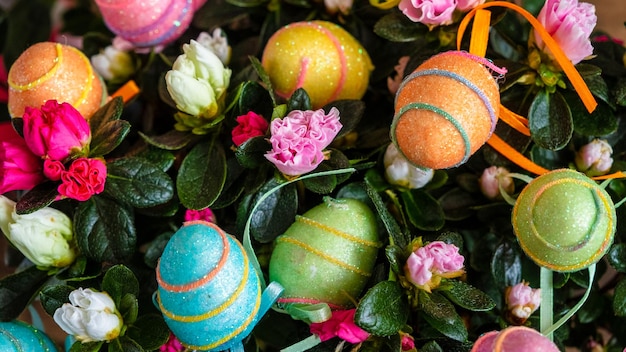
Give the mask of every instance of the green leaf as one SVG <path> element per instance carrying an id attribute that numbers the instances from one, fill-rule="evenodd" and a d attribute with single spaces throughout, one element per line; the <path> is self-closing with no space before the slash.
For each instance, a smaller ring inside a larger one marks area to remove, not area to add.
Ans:
<path id="1" fill-rule="evenodd" d="M 626 77 L 620 77 L 612 90 L 613 97 L 616 104 L 620 106 L 626 106 Z"/>
<path id="2" fill-rule="evenodd" d="M 472 194 L 459 187 L 455 187 L 445 193 L 438 199 L 438 203 L 445 215 L 445 219 L 456 221 L 466 219 L 475 213 L 473 207 L 478 205 L 478 199 Z"/>
<path id="3" fill-rule="evenodd" d="M 116 97 L 102 107 L 93 114 L 89 121 L 92 135 L 90 146 L 90 157 L 102 156 L 107 154 L 116 148 L 126 136 L 130 130 L 130 124 L 126 121 L 119 119 L 123 110 L 123 102 L 120 97 Z"/>
<path id="4" fill-rule="evenodd" d="M 393 12 L 386 15 L 379 19 L 374 26 L 374 32 L 381 37 L 393 42 L 410 42 L 424 37 L 428 27 L 421 25 L 417 25 L 400 12 Z"/>
<path id="5" fill-rule="evenodd" d="M 273 109 L 272 99 L 268 91 L 256 81 L 245 81 L 240 86 L 240 88 L 237 92 L 235 111 L 234 109 L 233 113 L 235 116 L 244 115 L 251 111 L 266 118 L 271 117 Z"/>
<path id="6" fill-rule="evenodd" d="M 432 341 L 432 340 L 422 346 L 419 350 L 421 352 L 444 352 L 443 350 L 436 341 Z"/>
<path id="7" fill-rule="evenodd" d="M 169 335 L 169 330 L 162 316 L 163 315 L 151 314 L 139 316 L 137 319 L 127 330 L 126 335 L 142 346 L 144 350 L 152 351 L 157 349 L 168 341 Z"/>
<path id="8" fill-rule="evenodd" d="M 69 351 L 70 352 L 96 352 L 100 351 L 101 346 L 104 344 L 104 341 L 98 341 L 83 343 L 79 341 L 75 341 L 72 345 Z"/>
<path id="9" fill-rule="evenodd" d="M 597 291 L 592 291 L 591 293 L 581 308 L 577 311 L 576 315 L 578 320 L 581 324 L 585 324 L 592 323 L 601 319 L 601 316 L 604 312 L 604 307 L 609 306 L 610 302 L 607 302 L 607 298 L 601 294 Z"/>
<path id="10" fill-rule="evenodd" d="M 424 312 L 424 319 L 434 328 L 444 335 L 452 339 L 459 341 L 465 341 L 468 337 L 468 333 L 462 320 L 455 310 L 451 302 L 437 292 L 428 293 L 420 289 L 418 298 L 420 310 Z"/>
<path id="11" fill-rule="evenodd" d="M 57 190 L 59 184 L 46 181 L 35 186 L 31 190 L 24 194 L 16 204 L 16 213 L 21 215 L 32 213 L 49 205 L 54 202 L 54 201 L 59 194 Z"/>
<path id="12" fill-rule="evenodd" d="M 396 245 L 388 245 L 385 249 L 385 254 L 390 265 L 390 267 L 396 274 L 400 275 L 404 275 L 404 265 L 408 257 L 403 248 Z"/>
<path id="13" fill-rule="evenodd" d="M 174 184 L 170 177 L 158 166 L 141 157 L 125 157 L 113 161 L 107 164 L 107 180 L 105 189 L 105 193 L 109 195 L 113 198 L 137 208 L 144 208 L 156 206 L 168 202 L 174 196 Z"/>
<path id="14" fill-rule="evenodd" d="M 293 223 L 297 212 L 298 204 L 298 199 L 297 188 L 295 184 L 289 184 L 277 190 L 267 197 L 257 208 L 255 213 L 247 215 L 250 217 L 250 234 L 258 241 L 262 243 L 267 243 L 272 241 L 278 236 L 285 232 L 289 226 Z M 262 187 L 256 195 L 252 203 L 251 209 L 264 194 L 276 187 L 280 183 L 273 177 Z"/>
<path id="15" fill-rule="evenodd" d="M 156 136 L 149 136 L 145 134 L 140 131 L 138 133 L 146 143 L 159 148 L 172 151 L 179 150 L 196 141 L 200 138 L 198 135 L 195 135 L 188 131 L 183 131 L 171 130 L 162 135 Z"/>
<path id="16" fill-rule="evenodd" d="M 102 281 L 102 290 L 108 293 L 113 299 L 118 306 L 123 296 L 127 294 L 138 295 L 139 291 L 139 284 L 137 279 L 133 272 L 127 267 L 123 265 L 115 265 L 107 270 Z"/>
<path id="17" fill-rule="evenodd" d="M 268 161 L 264 155 L 271 149 L 271 145 L 268 142 L 265 136 L 258 136 L 249 139 L 240 145 L 235 151 L 235 155 L 239 163 L 246 168 L 253 169 L 258 167 Z"/>
<path id="18" fill-rule="evenodd" d="M 618 119 L 609 105 L 600 101 L 593 112 L 589 113 L 577 95 L 572 92 L 564 92 L 563 95 L 567 101 L 572 112 L 572 116 L 574 125 L 574 131 L 580 135 L 597 136 L 607 135 L 616 131 L 618 127 Z"/>
<path id="19" fill-rule="evenodd" d="M 156 236 L 154 240 L 147 244 L 147 247 L 144 256 L 144 263 L 152 269 L 156 268 L 158 261 L 161 256 L 166 245 L 173 234 L 173 232 L 169 231 Z"/>
<path id="20" fill-rule="evenodd" d="M 613 103 L 610 99 L 609 93 L 609 89 L 605 81 L 599 73 L 595 74 L 583 76 L 583 78 L 589 89 L 593 94 L 596 97 L 607 104 L 611 105 Z"/>
<path id="21" fill-rule="evenodd" d="M 7 276 L 0 280 L 0 321 L 7 321 L 15 319 L 19 316 L 31 301 L 48 278 L 47 272 L 39 270 L 34 265 L 24 270 Z"/>
<path id="22" fill-rule="evenodd" d="M 144 352 L 144 349 L 135 341 L 128 337 L 124 336 L 121 336 L 116 339 L 108 343 L 108 352 Z"/>
<path id="23" fill-rule="evenodd" d="M 488 295 L 476 288 L 464 282 L 457 280 L 448 280 L 445 285 L 450 285 L 450 288 L 445 290 L 440 291 L 442 294 L 455 304 L 463 308 L 473 311 L 488 311 L 495 307 L 495 301 Z"/>
<path id="24" fill-rule="evenodd" d="M 333 192 L 336 186 L 350 177 L 349 172 L 344 174 L 321 176 L 303 180 L 303 183 L 306 189 L 319 194 L 327 194 Z M 330 157 L 328 160 L 324 160 L 314 171 L 318 172 L 341 169 L 350 167 L 350 161 L 340 150 L 334 149 L 328 149 L 330 152 Z"/>
<path id="25" fill-rule="evenodd" d="M 307 92 L 302 88 L 297 88 L 288 100 L 287 105 L 287 111 L 299 110 L 303 111 L 307 110 L 311 110 L 311 101 L 309 96 Z"/>
<path id="26" fill-rule="evenodd" d="M 128 325 L 133 324 L 136 320 L 138 316 L 139 308 L 139 303 L 137 297 L 133 294 L 128 293 L 123 295 L 119 303 L 116 305 L 122 316 L 123 323 Z"/>
<path id="27" fill-rule="evenodd" d="M 277 102 L 272 86 L 271 81 L 269 76 L 263 67 L 259 59 L 253 56 L 248 56 L 254 69 L 263 83 L 264 86 L 266 87 L 271 99 L 274 106 L 276 106 Z"/>
<path id="28" fill-rule="evenodd" d="M 515 246 L 510 242 L 503 242 L 497 246 L 491 261 L 491 272 L 498 287 L 512 286 L 522 281 L 522 253 L 520 253 L 519 247 L 515 245 Z"/>
<path id="29" fill-rule="evenodd" d="M 356 324 L 373 335 L 382 336 L 390 336 L 398 333 L 402 327 L 406 324 L 410 311 L 408 302 L 403 289 L 399 283 L 394 281 L 382 281 L 367 291 L 360 301 L 356 310 L 354 320 Z"/>
<path id="30" fill-rule="evenodd" d="M 176 159 L 175 155 L 172 152 L 162 149 L 151 146 L 147 146 L 144 150 L 134 154 L 127 154 L 130 156 L 140 157 L 154 164 L 159 167 L 162 171 L 167 172 L 173 165 Z"/>
<path id="31" fill-rule="evenodd" d="M 549 170 L 568 167 L 568 166 L 571 161 L 571 156 L 563 151 L 555 151 L 543 148 L 539 146 L 534 144 L 530 151 L 530 157 L 533 162 Z"/>
<path id="32" fill-rule="evenodd" d="M 328 114 L 333 106 L 339 110 L 340 121 L 343 126 L 336 138 L 339 138 L 354 130 L 361 120 L 365 111 L 365 103 L 361 100 L 336 100 L 323 107 L 324 111 Z"/>
<path id="33" fill-rule="evenodd" d="M 401 197 L 403 201 L 406 213 L 409 219 L 414 226 L 421 230 L 430 231 L 435 231 L 441 229 L 445 222 L 443 210 L 438 201 L 425 191 L 418 189 L 414 189 L 406 192 L 401 192 Z"/>
<path id="34" fill-rule="evenodd" d="M 73 287 L 66 285 L 50 285 L 43 288 L 40 293 L 40 299 L 42 306 L 47 313 L 51 316 L 53 316 L 55 311 L 59 308 L 65 303 L 69 303 L 69 295 L 74 289 Z"/>
<path id="35" fill-rule="evenodd" d="M 374 205 L 378 214 L 380 217 L 387 231 L 393 239 L 393 243 L 404 249 L 409 244 L 409 234 L 403 231 L 389 211 L 386 204 L 376 190 L 366 177 L 365 184 L 367 193 Z"/>
<path id="36" fill-rule="evenodd" d="M 625 317 L 626 315 L 626 280 L 622 278 L 616 285 L 615 290 L 613 297 L 613 311 L 616 316 Z"/>
<path id="37" fill-rule="evenodd" d="M 74 231 L 78 246 L 81 252 L 90 259 L 100 262 L 120 263 L 127 259 L 135 252 L 136 240 L 136 231 L 134 225 L 134 217 L 132 210 L 113 200 L 99 196 L 93 196 L 87 201 L 79 203 L 74 214 Z"/>
<path id="38" fill-rule="evenodd" d="M 223 189 L 226 177 L 226 159 L 223 147 L 220 143 L 215 143 L 207 141 L 196 144 L 185 158 L 181 164 L 176 182 L 176 186 L 181 203 L 188 209 L 203 209 L 210 206 L 218 197 Z"/>
<path id="39" fill-rule="evenodd" d="M 533 141 L 543 148 L 554 150 L 558 150 L 567 145 L 573 134 L 573 123 L 572 114 L 567 103 L 561 94 L 557 92 L 551 94 L 542 90 L 535 96 L 530 107 L 528 118 L 529 127 Z"/>
<path id="40" fill-rule="evenodd" d="M 626 243 L 616 243 L 618 244 L 613 244 L 608 253 L 607 257 L 610 265 L 617 271 L 622 273 L 626 272 Z"/>

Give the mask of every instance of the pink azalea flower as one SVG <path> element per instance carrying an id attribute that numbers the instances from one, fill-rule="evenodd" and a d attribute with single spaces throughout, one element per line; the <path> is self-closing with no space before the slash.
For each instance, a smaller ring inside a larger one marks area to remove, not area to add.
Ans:
<path id="1" fill-rule="evenodd" d="M 415 345 L 414 338 L 410 335 L 406 333 L 400 333 L 401 337 L 401 350 L 404 351 L 410 351 L 415 349 Z"/>
<path id="2" fill-rule="evenodd" d="M 334 310 L 330 319 L 320 323 L 312 323 L 310 326 L 311 333 L 318 335 L 321 341 L 325 341 L 335 337 L 338 337 L 348 342 L 355 344 L 365 341 L 369 336 L 369 334 L 354 323 L 355 308 L 348 310 Z"/>
<path id="3" fill-rule="evenodd" d="M 61 162 L 57 160 L 45 159 L 44 162 L 44 167 L 43 172 L 45 176 L 49 179 L 53 181 L 57 181 L 61 179 L 62 172 L 66 171 L 65 170 L 65 166 Z"/>
<path id="4" fill-rule="evenodd" d="M 441 241 L 434 241 L 424 246 L 420 247 L 409 255 L 405 267 L 405 273 L 408 280 L 420 288 L 429 291 L 439 286 L 442 277 L 449 278 L 457 277 L 463 274 L 464 257 L 459 254 L 459 248 L 452 244 L 448 244 Z"/>
<path id="5" fill-rule="evenodd" d="M 92 195 L 101 193 L 104 189 L 107 171 L 104 162 L 99 159 L 80 158 L 73 161 L 68 170 L 61 173 L 61 184 L 57 189 L 62 196 L 81 201 L 87 201 Z"/>
<path id="6" fill-rule="evenodd" d="M 176 336 L 171 333 L 170 334 L 168 341 L 158 349 L 161 352 L 180 352 L 185 350 L 185 348 L 176 337 Z"/>
<path id="7" fill-rule="evenodd" d="M 232 137 L 233 143 L 237 146 L 239 146 L 251 138 L 265 135 L 269 125 L 267 121 L 261 116 L 252 111 L 251 111 L 246 114 L 237 117 L 236 120 L 238 124 L 232 131 Z"/>
<path id="8" fill-rule="evenodd" d="M 518 324 L 523 324 L 530 316 L 533 313 L 539 308 L 541 300 L 541 289 L 532 289 L 527 282 L 521 282 L 511 287 L 507 287 L 505 291 L 505 300 L 508 311 L 508 316 L 513 323 Z"/>
<path id="9" fill-rule="evenodd" d="M 270 126 L 271 135 L 270 142 L 273 148 L 264 156 L 270 161 L 284 174 L 290 176 L 297 176 L 314 170 L 324 159 L 323 149 L 331 143 L 342 127 L 339 121 L 339 111 L 335 108 L 331 108 L 329 114 L 325 114 L 323 109 L 312 111 L 304 111 L 294 110 L 282 119 L 274 119 Z"/>
<path id="10" fill-rule="evenodd" d="M 199 210 L 187 209 L 184 215 L 184 221 L 192 221 L 201 220 L 209 222 L 216 223 L 216 218 L 214 214 L 210 208 L 206 208 Z"/>
<path id="11" fill-rule="evenodd" d="M 453 22 L 452 17 L 457 5 L 457 0 L 403 0 L 398 4 L 399 8 L 408 18 L 414 22 L 419 22 L 428 25 L 434 26 L 451 24 Z"/>
<path id="12" fill-rule="evenodd" d="M 44 176 L 42 172 L 42 166 L 41 159 L 30 150 L 21 136 L 16 132 L 11 124 L 6 121 L 0 124 L 0 194 L 15 190 L 29 190 L 44 180 Z"/>
<path id="13" fill-rule="evenodd" d="M 467 11 L 472 9 L 484 3 L 486 1 L 484 0 L 458 0 L 457 7 L 458 10 L 463 11 Z"/>
<path id="14" fill-rule="evenodd" d="M 91 133 L 89 124 L 81 114 L 69 103 L 59 103 L 54 100 L 49 100 L 39 109 L 31 107 L 26 107 L 23 118 L 24 124 L 24 138 L 28 146 L 36 155 L 54 160 L 58 160 L 62 161 L 72 154 L 84 153 L 91 140 Z"/>
<path id="15" fill-rule="evenodd" d="M 573 64 L 577 64 L 585 58 L 593 53 L 593 47 L 590 41 L 590 36 L 597 22 L 594 5 L 576 0 L 547 0 L 540 12 L 537 18 L 561 48 L 565 54 Z M 535 31 L 535 38 L 538 48 L 546 51 L 545 44 L 539 35 Z"/>

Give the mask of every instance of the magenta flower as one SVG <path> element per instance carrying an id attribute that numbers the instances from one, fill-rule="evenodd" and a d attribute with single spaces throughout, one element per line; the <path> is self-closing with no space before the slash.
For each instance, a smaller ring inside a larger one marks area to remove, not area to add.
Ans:
<path id="1" fill-rule="evenodd" d="M 400 332 L 401 340 L 401 350 L 404 351 L 410 351 L 415 350 L 415 344 L 414 339 L 411 335 L 406 333 Z"/>
<path id="2" fill-rule="evenodd" d="M 533 313 L 539 308 L 541 299 L 541 289 L 534 289 L 530 287 L 528 283 L 523 281 L 511 287 L 507 287 L 505 291 L 505 300 L 508 312 L 507 316 L 511 322 L 518 325 L 522 325 L 530 316 Z"/>
<path id="3" fill-rule="evenodd" d="M 61 175 L 64 170 L 65 172 L 65 167 L 63 163 L 57 160 L 45 159 L 43 166 L 43 172 L 45 176 L 49 179 L 53 181 L 57 181 L 61 179 Z"/>
<path id="4" fill-rule="evenodd" d="M 37 155 L 43 158 L 62 161 L 71 155 L 77 155 L 86 154 L 86 149 L 91 141 L 91 133 L 89 124 L 85 119 L 73 106 L 68 103 L 59 103 L 54 100 L 49 100 L 39 109 L 31 107 L 26 107 L 23 118 L 24 124 L 24 139 L 31 150 Z"/>
<path id="5" fill-rule="evenodd" d="M 104 189 L 107 172 L 106 166 L 102 160 L 98 159 L 79 158 L 73 161 L 68 170 L 61 173 L 61 184 L 57 189 L 62 196 L 81 201 L 87 201 L 92 195 L 101 193 Z"/>
<path id="6" fill-rule="evenodd" d="M 350 343 L 356 344 L 364 341 L 369 337 L 369 333 L 363 330 L 354 323 L 355 308 L 349 310 L 338 310 L 332 311 L 332 315 L 329 320 L 319 323 L 312 323 L 310 326 L 311 333 L 318 335 L 321 341 L 325 341 L 335 337 L 338 337 Z"/>
<path id="7" fill-rule="evenodd" d="M 15 190 L 29 190 L 44 180 L 44 176 L 42 172 L 42 164 L 40 159 L 29 149 L 24 140 L 14 129 L 9 122 L 0 123 L 0 194 Z"/>
<path id="8" fill-rule="evenodd" d="M 537 18 L 561 48 L 565 54 L 573 64 L 577 64 L 585 58 L 593 53 L 593 46 L 591 45 L 590 36 L 597 22 L 594 5 L 576 0 L 547 0 L 540 12 Z M 535 31 L 535 39 L 538 47 L 542 50 L 547 50 L 543 41 L 539 35 Z"/>
<path id="9" fill-rule="evenodd" d="M 463 274 L 464 257 L 459 254 L 459 249 L 455 245 L 446 243 L 441 241 L 435 241 L 418 248 L 410 254 L 405 266 L 405 273 L 409 281 L 420 288 L 430 292 L 433 289 L 439 286 L 441 278 L 452 278 L 457 277 Z"/>
<path id="10" fill-rule="evenodd" d="M 247 114 L 236 117 L 238 125 L 231 131 L 233 143 L 238 147 L 239 146 L 251 138 L 258 136 L 263 136 L 267 131 L 269 125 L 267 121 L 261 116 L 250 110 Z"/>
<path id="11" fill-rule="evenodd" d="M 214 214 L 210 208 L 206 208 L 199 210 L 187 209 L 184 215 L 184 221 L 193 221 L 200 220 L 209 222 L 216 223 L 216 218 Z"/>
<path id="12" fill-rule="evenodd" d="M 332 108 L 327 115 L 322 109 L 314 111 L 309 110 L 305 111 L 294 110 L 282 119 L 274 119 L 270 126 L 271 135 L 270 142 L 273 148 L 264 156 L 277 167 L 279 171 L 288 176 L 297 176 L 314 170 L 324 159 L 323 151 L 335 138 L 342 126 L 339 120 L 339 112 L 336 108 Z"/>
<path id="13" fill-rule="evenodd" d="M 599 139 L 595 139 L 584 146 L 576 153 L 575 162 L 577 169 L 589 176 L 596 176 L 603 175 L 609 172 L 612 166 L 613 162 L 612 154 L 613 150 L 610 144 L 605 140 Z"/>
<path id="14" fill-rule="evenodd" d="M 457 0 L 401 0 L 399 4 L 399 8 L 410 20 L 432 26 L 445 25 L 453 23 L 453 14 L 457 4 Z"/>
<path id="15" fill-rule="evenodd" d="M 185 348 L 176 337 L 171 332 L 167 342 L 159 348 L 159 352 L 180 352 L 185 350 Z"/>

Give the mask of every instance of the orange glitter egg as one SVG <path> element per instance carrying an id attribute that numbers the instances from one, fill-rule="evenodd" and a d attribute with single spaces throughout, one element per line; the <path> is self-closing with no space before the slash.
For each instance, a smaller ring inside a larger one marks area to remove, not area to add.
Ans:
<path id="1" fill-rule="evenodd" d="M 330 102 L 341 99 L 361 99 L 368 86 L 370 73 L 374 68 L 368 54 L 361 44 L 349 33 L 339 26 L 333 23 L 325 21 L 308 21 L 292 23 L 280 29 L 270 37 L 262 55 L 262 64 L 269 76 L 274 89 L 279 96 L 286 98 L 290 97 L 297 88 L 303 88 L 308 94 L 314 109 L 319 108 Z"/>
<path id="2" fill-rule="evenodd" d="M 89 59 L 80 51 L 74 47 L 52 42 L 41 42 L 31 46 L 21 54 L 11 67 L 8 73 L 8 83 L 9 87 L 8 106 L 10 116 L 19 118 L 23 115 L 25 107 L 29 106 L 39 108 L 48 100 L 55 100 L 72 104 L 85 118 L 89 118 L 102 104 L 106 97 L 106 91 L 100 79 L 95 73 Z"/>
<path id="3" fill-rule="evenodd" d="M 411 74 L 404 79 L 396 95 L 394 119 L 391 128 L 391 139 L 406 158 L 416 166 L 433 169 L 445 169 L 461 165 L 486 142 L 493 132 L 497 121 L 500 99 L 498 86 L 490 71 L 484 66 L 485 60 L 464 52 L 450 51 L 432 57 L 423 63 Z"/>

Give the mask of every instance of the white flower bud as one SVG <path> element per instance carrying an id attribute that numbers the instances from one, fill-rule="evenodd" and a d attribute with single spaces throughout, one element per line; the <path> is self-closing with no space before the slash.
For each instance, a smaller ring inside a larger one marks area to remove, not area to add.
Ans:
<path id="1" fill-rule="evenodd" d="M 123 323 L 113 301 L 109 295 L 103 292 L 96 292 L 90 289 L 79 288 L 70 293 L 70 303 L 66 303 L 56 310 L 53 316 L 56 323 L 67 333 L 74 336 L 77 340 L 82 342 L 101 341 L 109 341 L 115 339 L 120 333 Z"/>
<path id="2" fill-rule="evenodd" d="M 224 32 L 220 28 L 216 28 L 211 35 L 206 32 L 201 32 L 197 38 L 196 41 L 205 47 L 209 48 L 211 51 L 217 55 L 224 65 L 226 65 L 229 63 L 231 55 L 231 48 L 228 44 L 227 38 Z"/>
<path id="3" fill-rule="evenodd" d="M 23 255 L 37 266 L 46 267 L 65 267 L 71 264 L 76 256 L 75 250 L 72 244 L 73 236 L 71 220 L 63 212 L 49 207 L 43 208 L 29 214 L 18 215 L 15 210 L 15 203 L 4 196 L 0 196 L 0 228 L 9 240 Z"/>
<path id="4" fill-rule="evenodd" d="M 613 163 L 612 155 L 613 151 L 611 146 L 607 141 L 600 139 L 594 139 L 593 141 L 585 145 L 576 153 L 575 162 L 577 169 L 589 176 L 596 176 L 603 175 L 609 172 Z"/>
<path id="5" fill-rule="evenodd" d="M 415 189 L 423 187 L 433 178 L 434 172 L 432 169 L 423 169 L 413 165 L 402 155 L 399 152 L 396 146 L 392 143 L 390 143 L 386 150 L 384 157 L 385 175 L 386 178 L 389 183 L 408 188 Z"/>
<path id="6" fill-rule="evenodd" d="M 126 79 L 134 73 L 135 69 L 132 56 L 126 51 L 116 49 L 114 46 L 107 46 L 102 52 L 91 57 L 91 63 L 94 68 L 105 80 L 114 81 L 122 81 Z"/>

